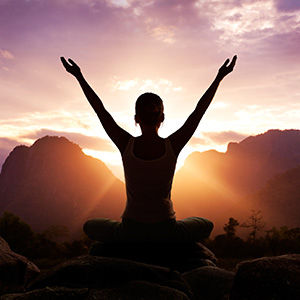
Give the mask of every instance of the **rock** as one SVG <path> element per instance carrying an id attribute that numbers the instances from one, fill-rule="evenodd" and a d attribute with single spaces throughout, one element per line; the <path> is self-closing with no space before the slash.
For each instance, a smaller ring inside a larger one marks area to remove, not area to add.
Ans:
<path id="1" fill-rule="evenodd" d="M 149 300 L 189 300 L 186 294 L 175 289 L 157 284 L 141 281 L 129 281 L 114 288 L 98 289 L 93 289 L 83 288 L 79 289 L 60 287 L 48 287 L 21 294 L 11 294 L 0 297 L 0 300 L 41 300 L 39 299 L 48 300 L 94 300 L 98 299 L 105 300 L 134 300 L 138 299 Z"/>
<path id="2" fill-rule="evenodd" d="M 274 257 L 265 257 L 240 263 L 237 267 L 237 272 L 235 277 L 232 296 L 232 300 L 282 300 L 291 299 L 295 300 L 300 299 L 300 254 L 289 254 L 291 255 L 286 255 Z"/>
<path id="3" fill-rule="evenodd" d="M 65 262 L 38 276 L 32 283 L 27 286 L 27 292 L 20 292 L 21 288 L 13 294 L 9 289 L 10 294 L 1 295 L 0 300 L 54 300 L 58 299 L 69 300 L 94 300 L 98 299 L 105 300 L 133 300 L 137 299 L 150 300 L 190 300 L 273 300 L 300 300 L 300 254 L 266 257 L 240 263 L 236 274 L 219 268 L 215 266 L 206 266 L 188 271 L 181 274 L 171 269 L 123 259 L 86 255 Z M 1 250 L 11 251 L 6 243 L 1 242 Z M 20 277 L 11 276 L 11 282 Z M 2 279 L 5 277 L 2 272 Z"/>
<path id="4" fill-rule="evenodd" d="M 26 293 L 10 294 L 5 295 L 1 297 L 0 296 L 0 300 L 41 300 L 39 299 L 46 300 L 81 300 L 86 299 L 87 295 L 88 297 L 89 290 L 88 288 L 76 289 L 72 289 L 61 287 L 45 287 L 47 288 L 31 291 Z M 93 298 L 96 299 L 103 299 L 101 298 Z"/>
<path id="5" fill-rule="evenodd" d="M 131 281 L 121 285 L 114 289 L 92 290 L 87 300 L 101 299 L 102 300 L 110 300 L 114 299 L 123 300 L 135 300 L 139 299 L 148 300 L 189 300 L 190 298 L 184 293 L 178 290 L 168 287 L 157 284 L 147 282 L 139 281 Z"/>
<path id="6" fill-rule="evenodd" d="M 227 271 L 217 267 L 211 266 L 208 266 L 200 268 L 184 273 L 182 277 L 186 280 L 190 287 L 193 292 L 195 300 L 224 300 L 229 299 L 232 287 L 235 273 Z"/>
<path id="7" fill-rule="evenodd" d="M 98 257 L 89 255 L 75 258 L 65 262 L 42 274 L 28 287 L 29 290 L 40 289 L 47 287 L 54 287 L 79 288 L 102 289 L 114 289 L 125 283 L 133 281 L 142 281 L 151 284 L 157 285 L 175 290 L 185 294 L 190 298 L 192 294 L 182 277 L 179 273 L 162 267 L 154 266 L 122 259 Z M 147 295 L 149 291 L 145 290 L 143 294 Z M 135 294 L 135 290 L 131 290 L 131 294 Z"/>
<path id="8" fill-rule="evenodd" d="M 24 285 L 31 281 L 32 279 L 40 273 L 40 271 L 37 266 L 36 266 L 25 257 L 14 252 L 10 248 L 8 244 L 4 239 L 0 237 L 0 295 L 8 292 L 19 291 L 23 290 Z"/>
<path id="9" fill-rule="evenodd" d="M 200 243 L 185 243 L 181 242 L 175 243 L 166 242 L 166 243 L 161 242 L 151 243 L 143 242 L 145 243 L 104 243 L 96 242 L 92 244 L 90 251 L 90 255 L 119 258 L 131 260 L 145 263 L 164 267 L 173 269 L 181 273 L 204 266 L 215 266 L 217 260 L 214 254 L 207 248 Z"/>

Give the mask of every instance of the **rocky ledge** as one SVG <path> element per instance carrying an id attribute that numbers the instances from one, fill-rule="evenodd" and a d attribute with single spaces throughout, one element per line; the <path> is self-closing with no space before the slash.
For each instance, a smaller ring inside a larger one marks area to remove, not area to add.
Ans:
<path id="1" fill-rule="evenodd" d="M 205 300 L 251 300 L 300 299 L 300 255 L 295 254 L 273 257 L 266 257 L 240 263 L 236 272 L 230 272 L 217 267 L 214 255 L 201 244 L 180 246 L 172 254 L 169 244 L 149 245 L 117 245 L 99 245 L 91 251 L 91 255 L 81 256 L 67 261 L 45 272 L 39 272 L 38 268 L 24 257 L 12 252 L 6 242 L 0 238 L 0 289 L 1 295 L 0 300 L 63 299 L 105 300 L 112 299 L 129 300 L 133 299 L 154 300 L 182 299 Z M 134 254 L 133 249 L 134 247 L 137 261 L 125 255 Z M 115 257 L 105 257 L 107 251 Z M 186 252 L 192 250 L 193 250 L 188 257 Z M 154 265 L 158 262 L 160 258 L 160 265 Z M 160 257 L 158 253 L 165 255 Z"/>

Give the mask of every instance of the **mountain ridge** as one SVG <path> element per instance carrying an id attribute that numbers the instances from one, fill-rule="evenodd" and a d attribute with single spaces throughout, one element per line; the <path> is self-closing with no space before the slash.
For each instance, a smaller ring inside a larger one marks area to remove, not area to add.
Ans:
<path id="1" fill-rule="evenodd" d="M 52 225 L 64 225 L 70 228 L 71 234 L 78 230 L 88 218 L 103 217 L 119 218 L 125 202 L 124 184 L 112 174 L 103 162 L 84 154 L 79 146 L 62 137 L 51 137 L 47 136 L 37 140 L 31 147 L 17 146 L 10 154 L 3 165 L 2 171 L 0 175 L 0 212 L 6 210 L 19 215 L 37 231 L 45 229 Z"/>
<path id="2" fill-rule="evenodd" d="M 237 218 L 241 221 L 246 220 L 252 209 L 259 210 L 266 208 L 261 201 L 251 201 L 249 196 L 263 188 L 272 177 L 285 172 L 300 165 L 300 130 L 270 130 L 262 134 L 255 136 L 248 137 L 239 143 L 229 143 L 227 151 L 223 153 L 215 151 L 195 152 L 190 155 L 186 160 L 183 167 L 178 171 L 174 180 L 173 197 L 173 201 L 178 213 L 178 218 L 183 218 L 195 214 L 213 220 L 217 228 L 222 228 L 226 220 L 232 217 Z M 279 212 L 272 214 L 268 213 L 268 220 L 271 225 L 275 225 L 282 226 L 287 224 L 279 224 L 276 220 Z M 299 223 L 293 223 L 292 226 L 300 226 L 300 215 L 299 217 Z M 278 206 L 277 210 L 281 211 Z M 274 220 L 274 224 L 270 223 Z"/>
<path id="3" fill-rule="evenodd" d="M 29 147 L 21 145 L 14 148 L 5 161 L 0 176 L 0 213 L 6 210 L 18 215 L 32 226 L 34 230 L 41 231 L 52 225 L 64 225 L 70 228 L 71 234 L 79 231 L 86 220 L 91 218 L 104 217 L 119 219 L 125 205 L 126 199 L 124 183 L 117 179 L 101 160 L 85 155 L 80 147 L 63 137 L 56 137 L 44 136 Z M 229 143 L 226 153 L 221 153 L 214 150 L 192 153 L 186 160 L 183 167 L 175 173 L 172 195 L 175 210 L 179 219 L 195 215 L 211 219 L 215 223 L 216 233 L 220 232 L 229 217 L 233 217 L 242 222 L 248 218 L 251 209 L 260 209 L 264 211 L 270 225 L 275 225 L 281 211 L 289 211 L 283 209 L 283 205 L 291 201 L 290 205 L 300 212 L 300 207 L 292 196 L 287 195 L 287 200 L 279 203 L 272 208 L 271 202 L 272 191 L 262 199 L 257 196 L 275 176 L 279 176 L 300 165 L 300 130 L 271 130 L 259 135 L 249 137 L 238 143 Z M 295 215 L 290 226 L 300 226 Z M 297 192 L 297 188 L 293 186 L 293 191 Z M 289 218 L 281 218 L 282 222 Z"/>

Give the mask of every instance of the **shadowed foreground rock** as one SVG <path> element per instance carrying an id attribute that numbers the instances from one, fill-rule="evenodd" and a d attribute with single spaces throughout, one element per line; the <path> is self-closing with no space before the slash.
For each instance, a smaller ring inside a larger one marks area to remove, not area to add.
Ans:
<path id="1" fill-rule="evenodd" d="M 189 291 L 181 275 L 177 272 L 170 272 L 169 269 L 121 259 L 90 256 L 81 256 L 65 262 L 52 269 L 44 274 L 40 275 L 28 288 L 33 289 L 41 288 L 49 286 L 61 286 L 71 288 L 87 287 L 92 288 L 113 288 L 125 282 L 132 281 L 144 281 L 165 286 L 189 293 Z"/>
<path id="2" fill-rule="evenodd" d="M 34 277 L 38 275 L 40 271 L 36 266 L 25 257 L 21 255 L 17 254 L 11 250 L 7 242 L 0 236 L 0 295 L 13 291 L 23 291 L 25 284 L 31 281 Z"/>
<path id="3" fill-rule="evenodd" d="M 191 289 L 194 295 L 194 299 L 201 300 L 224 300 L 229 299 L 234 277 L 235 274 L 233 272 L 227 271 L 217 267 L 211 266 L 203 266 L 205 267 L 195 269 L 190 271 L 183 274 L 183 278 L 188 282 Z"/>
<path id="4" fill-rule="evenodd" d="M 170 272 L 169 269 L 121 259 L 90 256 L 81 256 L 63 263 L 40 276 L 27 289 L 32 290 L 43 289 L 49 294 L 48 287 L 66 287 L 69 294 L 70 289 L 90 289 L 87 293 L 80 296 L 82 298 L 69 298 L 72 299 L 167 299 L 191 299 L 192 294 L 188 286 L 181 275 L 177 272 Z M 76 293 L 78 297 L 79 290 L 75 290 Z M 60 293 L 65 292 L 61 289 Z M 19 298 L 10 298 L 14 300 Z"/>
<path id="5" fill-rule="evenodd" d="M 300 254 L 293 254 L 291 255 L 286 255 L 274 257 L 264 257 L 250 261 L 246 261 L 239 264 L 235 278 L 233 292 L 232 300 L 296 300 L 300 299 Z"/>
<path id="6" fill-rule="evenodd" d="M 240 263 L 236 274 L 219 268 L 214 265 L 206 265 L 193 269 L 191 264 L 187 266 L 188 271 L 181 273 L 173 269 L 120 258 L 116 258 L 88 255 L 75 258 L 67 261 L 33 278 L 38 273 L 38 269 L 25 258 L 11 251 L 6 242 L 0 239 L 0 261 L 1 295 L 0 300 L 54 300 L 58 299 L 69 300 L 134 300 L 138 299 L 149 300 L 259 300 L 300 300 L 300 255 L 287 255 L 275 257 L 266 257 Z M 149 255 L 156 248 L 149 247 Z M 178 253 L 170 258 L 167 263 L 176 257 Z M 149 259 L 148 255 L 139 257 Z"/>
<path id="7" fill-rule="evenodd" d="M 27 292 L 25 293 L 2 295 L 1 300 L 65 299 L 100 300 L 134 300 L 138 299 L 149 300 L 187 300 L 192 299 L 199 300 L 206 299 L 206 295 L 210 292 L 214 295 L 208 299 L 228 299 L 225 295 L 229 295 L 230 289 L 233 282 L 233 273 L 224 271 L 215 267 L 203 267 L 206 268 L 213 268 L 210 273 L 208 269 L 200 276 L 200 280 L 205 277 L 209 277 L 212 282 L 217 282 L 221 286 L 216 294 L 213 290 L 213 283 L 205 291 L 205 297 L 203 298 L 200 290 L 195 289 L 195 295 L 193 295 L 193 287 L 197 287 L 197 278 L 201 272 L 201 268 L 181 274 L 176 271 L 170 271 L 170 269 L 127 260 L 121 259 L 92 256 L 82 256 L 65 262 L 55 267 L 41 275 L 27 287 Z M 224 277 L 224 272 L 228 275 L 228 279 Z"/>
<path id="8" fill-rule="evenodd" d="M 190 242 L 176 242 L 172 243 L 170 242 L 166 243 L 162 242 L 150 243 L 145 242 L 133 243 L 106 243 L 96 242 L 92 244 L 90 251 L 90 255 L 118 258 L 136 261 L 149 264 L 173 269 L 181 273 L 205 266 L 216 266 L 217 259 L 211 251 L 200 243 Z"/>

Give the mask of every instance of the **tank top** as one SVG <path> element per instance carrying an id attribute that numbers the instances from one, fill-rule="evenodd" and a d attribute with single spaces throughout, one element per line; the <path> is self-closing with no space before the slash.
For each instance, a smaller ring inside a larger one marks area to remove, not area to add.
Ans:
<path id="1" fill-rule="evenodd" d="M 125 209 L 121 217 L 124 219 L 131 219 L 139 222 L 150 223 L 161 222 L 168 219 L 175 219 L 175 213 L 173 209 L 173 205 L 171 199 L 171 191 L 177 158 L 172 149 L 169 139 L 165 139 L 165 151 L 164 155 L 157 159 L 151 160 L 144 160 L 136 157 L 133 152 L 135 138 L 131 137 L 125 150 L 122 157 L 124 170 L 127 199 Z"/>

